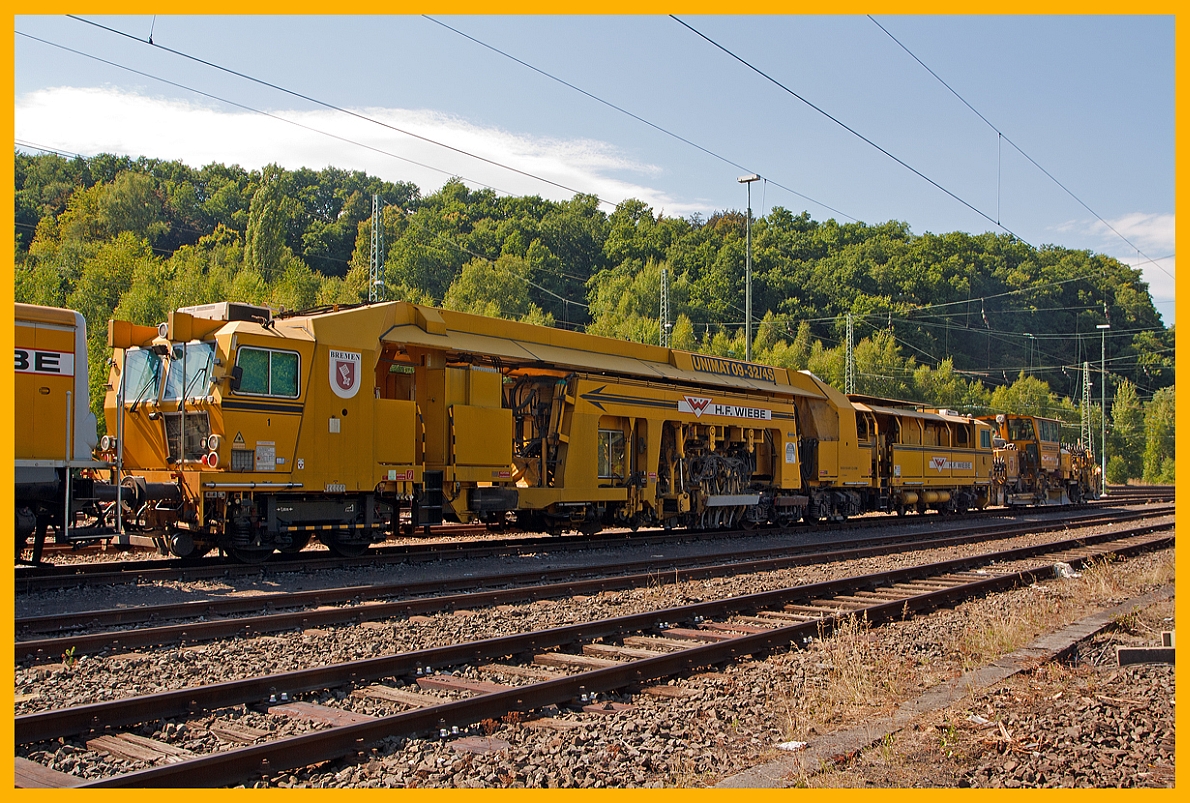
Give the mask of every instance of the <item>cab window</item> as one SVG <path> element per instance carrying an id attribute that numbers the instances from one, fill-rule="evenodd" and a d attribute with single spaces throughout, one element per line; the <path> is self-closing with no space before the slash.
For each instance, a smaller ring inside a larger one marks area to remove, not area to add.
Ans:
<path id="1" fill-rule="evenodd" d="M 1033 420 L 1028 418 L 1009 419 L 1008 430 L 1009 440 L 1017 441 L 1024 440 L 1034 440 L 1036 437 L 1033 425 Z"/>
<path id="2" fill-rule="evenodd" d="M 294 398 L 298 396 L 299 374 L 299 355 L 295 352 L 247 347 L 239 347 L 236 356 L 236 367 L 241 370 L 239 386 L 236 392 L 242 394 L 276 396 Z"/>
<path id="3" fill-rule="evenodd" d="M 150 400 L 156 400 L 160 389 L 162 372 L 162 362 L 160 357 L 151 350 L 135 347 L 129 349 L 126 353 L 124 365 L 124 398 L 126 403 L 138 404 Z"/>
<path id="4" fill-rule="evenodd" d="M 210 343 L 195 342 L 183 344 L 175 344 L 172 349 L 163 397 L 167 400 L 177 401 L 182 398 L 193 398 L 207 394 L 214 356 L 214 346 Z"/>
<path id="5" fill-rule="evenodd" d="M 602 479 L 623 479 L 625 473 L 624 469 L 625 461 L 625 440 L 623 432 L 618 430 L 606 430 L 600 429 L 598 433 L 598 477 Z"/>

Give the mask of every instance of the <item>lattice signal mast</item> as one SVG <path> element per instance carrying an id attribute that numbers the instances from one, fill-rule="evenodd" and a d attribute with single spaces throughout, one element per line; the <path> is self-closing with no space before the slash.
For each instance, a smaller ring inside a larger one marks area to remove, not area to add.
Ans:
<path id="1" fill-rule="evenodd" d="M 856 375 L 854 357 L 854 343 L 853 314 L 848 312 L 846 322 L 846 352 L 845 375 L 845 393 L 852 394 L 856 392 L 855 385 Z"/>
<path id="2" fill-rule="evenodd" d="M 368 302 L 385 301 L 383 272 L 384 266 L 383 220 L 382 214 L 383 202 L 378 194 L 374 194 L 372 206 L 371 246 Z"/>
<path id="3" fill-rule="evenodd" d="M 660 279 L 659 337 L 659 346 L 670 347 L 670 338 L 672 325 L 670 320 L 668 276 L 668 270 L 662 267 Z"/>
<path id="4" fill-rule="evenodd" d="M 1082 394 L 1081 403 L 1081 421 L 1080 442 L 1084 446 L 1090 449 L 1093 443 L 1093 425 L 1091 417 L 1092 401 L 1089 362 L 1084 361 L 1083 366 Z"/>

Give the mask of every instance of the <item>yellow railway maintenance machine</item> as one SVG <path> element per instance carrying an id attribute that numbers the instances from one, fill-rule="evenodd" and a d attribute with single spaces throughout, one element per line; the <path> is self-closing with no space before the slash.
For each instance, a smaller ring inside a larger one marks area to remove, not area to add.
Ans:
<path id="1" fill-rule="evenodd" d="M 999 414 L 981 419 L 993 428 L 995 452 L 995 478 L 992 503 L 1000 505 L 1047 505 L 1078 504 L 1090 498 L 1098 498 L 1101 486 L 1098 467 L 1090 450 L 1082 445 L 1067 445 L 1060 442 L 1062 421 L 1034 416 L 1013 414 Z"/>
<path id="2" fill-rule="evenodd" d="M 297 552 L 315 536 L 343 557 L 361 554 L 372 542 L 384 539 L 422 479 L 421 454 L 423 431 L 414 401 L 382 396 L 380 380 L 387 377 L 388 366 L 377 364 L 385 311 L 374 307 L 347 313 L 275 318 L 268 308 L 227 302 L 177 310 L 157 329 L 114 320 L 109 325 L 109 342 L 116 351 L 105 407 L 108 432 L 118 432 L 123 484 L 135 491 L 126 527 L 154 538 L 162 548 L 180 556 L 200 555 L 216 547 L 247 563 L 265 560 L 274 550 Z"/>
<path id="3" fill-rule="evenodd" d="M 994 461 L 991 427 L 980 420 L 948 410 L 920 410 L 910 403 L 856 395 L 850 395 L 856 414 L 860 445 L 867 455 L 875 498 L 872 509 L 898 512 L 934 510 L 961 513 L 969 509 L 986 507 L 990 503 Z"/>
<path id="4" fill-rule="evenodd" d="M 92 472 L 107 468 L 107 464 L 92 459 L 92 450 L 97 444 L 96 418 L 89 410 L 86 322 L 81 315 L 73 310 L 15 304 L 15 521 L 16 553 L 18 560 L 30 537 L 34 535 L 33 560 L 39 562 L 49 527 L 57 529 L 59 543 L 93 538 L 104 529 L 95 494 L 104 484 L 93 481 Z"/>
<path id="5" fill-rule="evenodd" d="M 426 426 L 425 472 L 442 472 L 444 508 L 460 520 L 480 520 L 497 526 L 515 517 L 519 525 L 552 531 L 652 524 L 710 527 L 796 521 L 804 515 L 821 519 L 859 512 L 862 499 L 844 485 L 861 479 L 855 455 L 854 420 L 845 397 L 808 374 L 547 328 L 405 304 L 377 308 L 385 317 L 379 366 L 389 366 L 388 384 L 381 395 L 415 399 Z"/>
<path id="6" fill-rule="evenodd" d="M 809 374 L 409 304 L 395 302 L 277 317 L 264 308 L 227 303 L 180 309 L 158 329 L 111 321 L 108 340 L 116 350 L 106 406 L 108 432 L 117 432 L 124 487 L 132 489 L 128 527 L 139 528 L 175 554 L 193 556 L 217 546 L 241 560 L 263 560 L 274 550 L 295 551 L 315 535 L 340 555 L 358 554 L 399 527 L 427 526 L 445 518 L 500 527 L 509 522 L 554 531 L 653 524 L 711 527 L 843 517 L 869 508 L 871 479 L 857 449 L 855 416 L 847 398 Z"/>

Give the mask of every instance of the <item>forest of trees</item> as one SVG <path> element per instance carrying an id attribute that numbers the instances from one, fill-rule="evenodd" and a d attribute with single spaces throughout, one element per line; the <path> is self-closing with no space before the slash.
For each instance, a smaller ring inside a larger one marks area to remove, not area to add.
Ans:
<path id="1" fill-rule="evenodd" d="M 106 321 L 112 317 L 155 325 L 176 307 L 231 299 L 292 310 L 367 300 L 373 194 L 383 199 L 386 296 L 642 342 L 658 342 L 661 271 L 668 273 L 673 347 L 738 358 L 744 357 L 745 215 L 731 210 L 704 219 L 660 216 L 640 200 L 627 200 L 611 211 L 586 194 L 562 202 L 473 191 L 454 179 L 429 196 L 410 183 L 390 183 L 358 171 L 257 169 L 211 164 L 197 170 L 178 162 L 101 155 L 88 159 L 15 154 L 15 294 L 18 301 L 79 309 L 89 321 L 92 365 L 107 360 Z M 1163 326 L 1140 272 L 1102 254 L 1053 246 L 1032 247 L 1007 235 L 955 233 L 914 235 L 903 222 L 840 224 L 776 207 L 753 223 L 753 361 L 813 372 L 841 389 L 844 381 L 846 315 L 854 318 L 857 392 L 980 413 L 1011 411 L 1049 415 L 1066 421 L 1065 439 L 1078 440 L 1084 361 L 1092 365 L 1093 431 L 1099 433 L 1100 334 L 1095 325 L 1107 322 L 1108 480 L 1173 481 L 1174 331 Z M 92 404 L 99 406 L 106 375 L 92 378 Z"/>

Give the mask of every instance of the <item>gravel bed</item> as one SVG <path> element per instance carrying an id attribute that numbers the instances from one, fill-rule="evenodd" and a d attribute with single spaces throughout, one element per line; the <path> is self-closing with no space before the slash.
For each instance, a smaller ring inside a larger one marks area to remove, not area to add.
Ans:
<path id="1" fill-rule="evenodd" d="M 359 762 L 338 762 L 269 779 L 267 785 L 328 787 L 355 786 L 703 786 L 777 755 L 775 744 L 827 732 L 970 668 L 973 647 L 955 643 L 955 634 L 970 630 L 974 610 L 1008 613 L 1034 607 L 1061 621 L 1079 617 L 1086 579 L 1049 582 L 941 612 L 933 616 L 859 634 L 857 642 L 872 650 L 859 663 L 880 668 L 881 685 L 871 700 L 828 705 L 831 690 L 847 685 L 837 676 L 843 664 L 826 641 L 804 651 L 783 652 L 670 682 L 686 696 L 670 699 L 626 692 L 606 699 L 632 704 L 632 710 L 604 715 L 559 710 L 545 726 L 516 720 L 486 723 L 470 735 L 491 736 L 494 753 L 461 752 L 450 740 L 397 740 L 383 744 Z M 897 555 L 782 571 L 604 593 L 594 596 L 321 629 L 187 647 L 137 651 L 123 655 L 90 657 L 57 665 L 17 668 L 15 688 L 18 714 L 126 696 L 281 671 L 571 623 L 917 563 L 927 558 Z M 143 727 L 142 734 L 198 752 L 228 748 L 206 728 L 216 717 L 280 735 L 303 732 L 317 726 L 240 707 L 184 722 L 165 722 Z M 83 777 L 133 769 L 138 763 L 103 760 L 77 740 L 17 753 Z M 352 697 L 340 690 L 309 698 L 324 704 L 375 715 L 395 713 L 400 707 Z M 1171 550 L 1122 564 L 1140 591 L 1159 583 L 1143 578 L 1172 563 Z M 987 544 L 937 551 L 929 560 L 987 551 Z M 1100 589 L 1096 602 L 1139 590 Z M 289 588 L 284 578 L 261 581 L 276 591 Z M 339 569 L 337 582 L 365 583 L 358 571 L 345 581 Z M 980 782 L 972 773 L 970 785 L 996 785 L 992 775 Z M 1050 537 L 1024 537 L 1012 543 L 1033 543 Z M 1034 622 L 1036 632 L 1058 624 Z M 480 678 L 475 668 L 461 668 L 463 674 Z"/>
<path id="2" fill-rule="evenodd" d="M 615 549 L 568 550 L 552 553 L 545 549 L 515 556 L 469 559 L 447 557 L 438 561 L 359 566 L 297 572 L 272 573 L 264 569 L 258 574 L 180 581 L 158 581 L 52 590 L 16 595 L 15 616 L 30 617 L 109 608 L 171 604 L 234 597 L 244 597 L 346 586 L 448 580 L 484 575 L 600 565 L 609 563 L 667 557 L 675 559 L 729 551 L 735 548 L 757 549 L 817 545 L 828 549 L 831 543 L 855 536 L 869 537 L 929 535 L 939 529 L 961 524 L 961 519 L 928 515 L 918 524 L 870 528 L 852 533 L 823 533 L 804 527 L 787 532 L 757 532 L 745 538 L 632 545 Z M 1021 513 L 1005 525 L 1030 522 L 1051 523 L 1057 518 L 1048 512 Z M 988 522 L 972 521 L 971 527 L 986 526 Z"/>
<path id="3" fill-rule="evenodd" d="M 317 666 L 542 629 L 810 583 L 986 552 L 993 547 L 986 544 L 970 544 L 922 553 L 895 554 L 732 577 L 715 578 L 605 592 L 592 596 L 446 612 L 428 616 L 399 617 L 356 625 L 329 626 L 247 638 L 237 637 L 199 646 L 143 648 L 114 655 L 77 656 L 60 664 L 18 666 L 16 674 L 17 714 L 182 688 L 200 681 L 208 683 Z M 1053 536 L 1031 535 L 996 542 L 996 546 L 1023 545 L 1051 541 Z"/>
<path id="4" fill-rule="evenodd" d="M 1046 664 L 1034 671 L 1013 676 L 1002 684 L 968 698 L 965 705 L 927 714 L 912 726 L 865 753 L 851 765 L 804 781 L 818 787 L 931 786 L 1002 788 L 1102 788 L 1173 787 L 1174 781 L 1174 723 L 1175 673 L 1172 665 L 1148 664 L 1118 667 L 1115 655 L 1116 647 L 1160 644 L 1160 631 L 1174 629 L 1174 601 L 1169 599 L 1117 622 L 1115 627 L 1080 645 L 1075 660 L 1065 664 Z"/>

